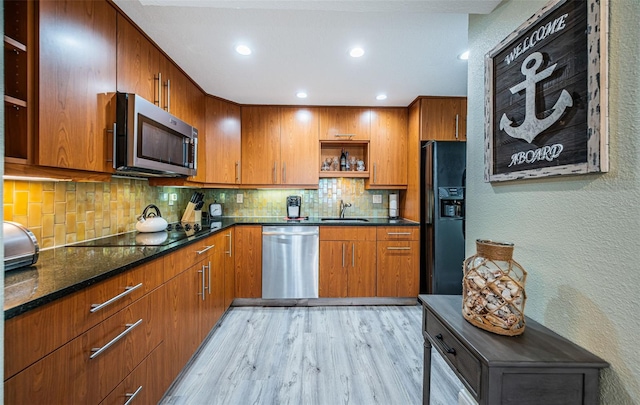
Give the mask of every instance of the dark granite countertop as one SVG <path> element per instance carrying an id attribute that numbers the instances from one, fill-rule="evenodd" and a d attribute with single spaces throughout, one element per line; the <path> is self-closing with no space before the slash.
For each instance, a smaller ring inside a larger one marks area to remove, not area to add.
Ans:
<path id="1" fill-rule="evenodd" d="M 368 222 L 323 222 L 319 217 L 301 221 L 270 217 L 222 217 L 218 221 L 214 218 L 211 222 L 219 222 L 220 228 L 210 232 L 203 232 L 196 236 L 163 246 L 83 247 L 66 246 L 41 251 L 36 265 L 5 272 L 4 303 L 5 320 L 16 316 L 135 267 L 150 261 L 235 225 L 312 225 L 335 226 L 419 226 L 416 222 L 401 219 L 395 220 L 384 218 L 367 218 Z"/>

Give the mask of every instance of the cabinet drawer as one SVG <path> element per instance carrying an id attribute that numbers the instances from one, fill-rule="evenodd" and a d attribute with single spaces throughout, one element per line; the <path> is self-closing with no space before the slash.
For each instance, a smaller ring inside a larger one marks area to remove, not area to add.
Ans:
<path id="1" fill-rule="evenodd" d="M 114 389 L 162 340 L 163 326 L 160 318 L 163 312 L 162 288 L 159 288 L 115 314 L 16 375 L 5 382 L 5 402 L 13 404 L 76 404 L 97 403 Z M 103 349 L 99 353 L 94 349 Z"/>
<path id="2" fill-rule="evenodd" d="M 376 227 L 364 226 L 320 226 L 320 240 L 328 240 L 341 241 L 363 240 L 376 241 Z"/>
<path id="3" fill-rule="evenodd" d="M 131 405 L 157 404 L 163 396 L 165 390 L 169 385 L 171 381 L 165 381 L 164 377 L 162 359 L 164 347 L 164 341 L 128 375 L 99 405 L 122 405 L 130 401 Z"/>
<path id="4" fill-rule="evenodd" d="M 472 353 L 468 351 L 456 337 L 452 335 L 446 327 L 437 319 L 433 313 L 427 310 L 426 313 L 426 323 L 425 328 L 429 338 L 436 348 L 450 364 L 457 373 L 476 397 L 478 397 L 481 378 L 481 366 L 480 362 Z"/>
<path id="5" fill-rule="evenodd" d="M 115 276 L 97 284 L 11 319 L 5 321 L 5 378 L 10 377 L 92 327 L 138 299 L 161 284 L 163 275 L 162 258 Z"/>
<path id="6" fill-rule="evenodd" d="M 197 263 L 212 253 L 212 250 L 215 245 L 215 237 L 212 236 L 182 248 L 164 257 L 164 282 L 174 277 Z"/>
<path id="7" fill-rule="evenodd" d="M 377 227 L 377 240 L 419 240 L 419 227 L 402 226 L 404 227 Z"/>

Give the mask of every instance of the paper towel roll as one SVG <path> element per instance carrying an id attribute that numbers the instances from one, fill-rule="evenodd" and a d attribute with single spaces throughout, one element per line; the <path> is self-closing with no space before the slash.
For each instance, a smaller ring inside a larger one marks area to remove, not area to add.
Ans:
<path id="1" fill-rule="evenodd" d="M 397 218 L 398 216 L 398 195 L 396 194 L 389 194 L 389 217 L 392 218 Z"/>

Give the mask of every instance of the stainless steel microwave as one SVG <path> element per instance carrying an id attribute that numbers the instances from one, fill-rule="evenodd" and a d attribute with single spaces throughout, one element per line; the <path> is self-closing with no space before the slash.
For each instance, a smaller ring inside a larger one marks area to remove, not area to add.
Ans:
<path id="1" fill-rule="evenodd" d="M 198 132 L 196 128 L 182 121 L 154 104 L 135 94 L 117 92 L 116 97 L 116 115 L 114 131 L 114 167 L 117 173 L 140 176 L 180 177 L 197 175 L 197 164 Z"/>

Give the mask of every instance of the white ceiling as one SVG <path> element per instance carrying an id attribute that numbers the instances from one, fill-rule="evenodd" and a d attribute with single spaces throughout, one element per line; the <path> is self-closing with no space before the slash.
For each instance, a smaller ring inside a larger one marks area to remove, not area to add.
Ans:
<path id="1" fill-rule="evenodd" d="M 501 0 L 351 0 L 343 1 L 321 0 L 227 0 L 114 0 L 115 4 L 139 26 L 207 93 L 244 104 L 391 106 L 407 106 L 417 95 L 467 95 L 467 62 L 456 57 L 467 48 L 468 13 L 490 13 Z M 254 50 L 250 56 L 241 56 L 233 50 L 240 43 L 246 44 Z M 354 46 L 364 47 L 365 55 L 357 59 L 349 56 L 349 49 Z M 308 99 L 298 99 L 296 93 L 302 90 L 308 93 Z M 375 97 L 380 93 L 388 94 L 385 101 L 377 101 Z"/>

